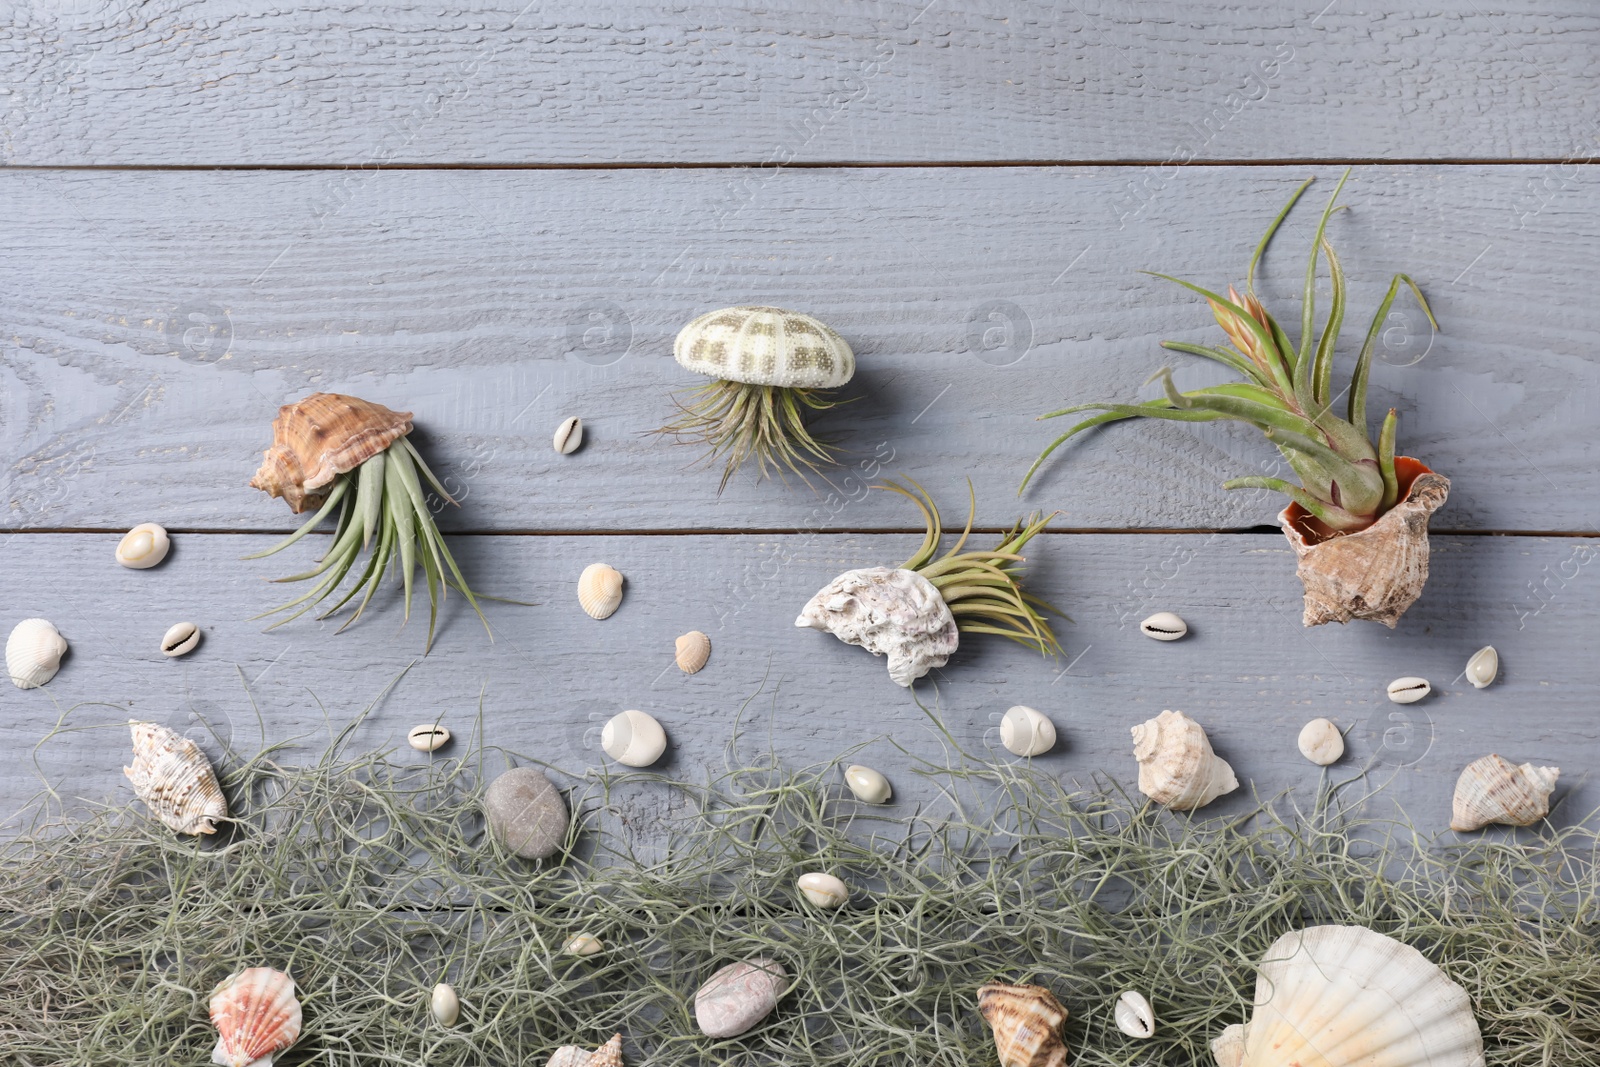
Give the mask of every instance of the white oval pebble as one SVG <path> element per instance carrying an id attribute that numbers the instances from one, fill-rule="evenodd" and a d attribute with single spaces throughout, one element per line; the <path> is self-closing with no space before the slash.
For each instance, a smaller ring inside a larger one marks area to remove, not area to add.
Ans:
<path id="1" fill-rule="evenodd" d="M 1396 679 L 1387 685 L 1387 693 L 1390 700 L 1396 703 L 1405 704 L 1420 701 L 1431 692 L 1431 684 L 1424 678 L 1408 676 Z"/>
<path id="2" fill-rule="evenodd" d="M 1000 731 L 1002 743 L 1007 750 L 1019 756 L 1030 757 L 1048 752 L 1056 742 L 1056 733 L 1053 723 L 1042 713 L 1030 707 L 1018 705 L 1009 709 L 1001 720 Z"/>
<path id="3" fill-rule="evenodd" d="M 164 559 L 170 549 L 170 541 L 166 530 L 157 523 L 144 523 L 136 526 L 121 538 L 115 552 L 116 561 L 123 566 L 132 569 L 146 569 L 155 566 Z"/>
<path id="4" fill-rule="evenodd" d="M 583 438 L 583 426 L 580 418 L 573 416 L 564 420 L 554 433 L 553 443 L 555 450 L 559 453 L 565 455 L 573 453 L 581 446 Z"/>
<path id="5" fill-rule="evenodd" d="M 191 652 L 198 644 L 201 638 L 201 630 L 192 622 L 180 622 L 169 628 L 163 636 L 160 647 L 163 654 L 168 657 L 178 657 Z"/>
<path id="6" fill-rule="evenodd" d="M 720 969 L 697 990 L 694 998 L 696 1023 L 705 1035 L 720 1038 L 737 1036 L 751 1029 L 775 1009 L 781 985 L 788 978 L 785 968 L 775 960 L 754 958 L 728 965 Z"/>
<path id="7" fill-rule="evenodd" d="M 1182 618 L 1172 612 L 1159 612 L 1147 618 L 1140 623 L 1140 630 L 1147 636 L 1160 641 L 1176 641 L 1188 633 L 1188 626 Z"/>
<path id="8" fill-rule="evenodd" d="M 647 767 L 655 763 L 664 753 L 666 746 L 666 736 L 659 722 L 647 713 L 636 710 L 627 710 L 610 719 L 602 730 L 601 745 L 605 752 L 620 763 L 633 767 Z"/>
<path id="9" fill-rule="evenodd" d="M 850 896 L 848 886 L 842 880 L 833 875 L 821 872 L 811 872 L 801 876 L 797 881 L 797 886 L 803 895 L 815 905 L 826 908 L 838 908 L 847 902 Z"/>
<path id="10" fill-rule="evenodd" d="M 1303 756 L 1314 764 L 1325 766 L 1335 763 L 1342 757 L 1345 747 L 1342 735 L 1336 724 L 1325 718 L 1317 718 L 1307 723 L 1302 729 L 1298 738 L 1298 747 Z"/>

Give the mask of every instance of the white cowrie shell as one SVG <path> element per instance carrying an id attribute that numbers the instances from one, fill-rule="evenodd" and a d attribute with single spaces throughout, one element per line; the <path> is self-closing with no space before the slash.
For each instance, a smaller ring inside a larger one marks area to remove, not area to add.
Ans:
<path id="1" fill-rule="evenodd" d="M 178 657 L 193 651 L 201 639 L 201 630 L 193 622 L 180 622 L 169 628 L 163 636 L 160 646 L 162 653 L 168 657 Z"/>
<path id="2" fill-rule="evenodd" d="M 1498 655 L 1494 646 L 1485 646 L 1470 658 L 1465 671 L 1467 680 L 1476 688 L 1484 688 L 1494 682 L 1498 672 Z"/>
<path id="3" fill-rule="evenodd" d="M 1298 747 L 1303 756 L 1312 763 L 1323 766 L 1331 765 L 1343 756 L 1345 746 L 1342 735 L 1336 724 L 1325 718 L 1318 718 L 1307 723 L 1302 729 L 1298 738 Z"/>
<path id="4" fill-rule="evenodd" d="M 436 723 L 417 725 L 409 731 L 407 737 L 408 744 L 419 752 L 434 752 L 450 741 L 452 735 L 448 729 Z"/>
<path id="5" fill-rule="evenodd" d="M 1147 998 L 1135 991 L 1129 990 L 1120 994 L 1114 1009 L 1114 1015 L 1117 1026 L 1121 1031 L 1129 1036 L 1141 1039 L 1151 1039 L 1155 1031 L 1155 1020 L 1153 1010 Z"/>
<path id="6" fill-rule="evenodd" d="M 565 455 L 573 453 L 581 446 L 583 439 L 583 426 L 580 418 L 573 416 L 564 420 L 556 430 L 553 439 L 554 449 L 559 453 Z"/>
<path id="7" fill-rule="evenodd" d="M 1419 701 L 1431 693 L 1431 684 L 1424 678 L 1408 676 L 1396 679 L 1387 685 L 1387 693 L 1390 700 L 1396 703 L 1405 704 Z"/>
<path id="8" fill-rule="evenodd" d="M 573 936 L 564 946 L 563 950 L 566 954 L 586 957 L 600 954 L 604 949 L 604 943 L 599 939 L 586 933 Z"/>
<path id="9" fill-rule="evenodd" d="M 1140 623 L 1140 631 L 1147 636 L 1160 641 L 1175 641 L 1186 635 L 1188 631 L 1187 625 L 1182 618 L 1172 612 L 1159 612 L 1147 618 Z"/>
<path id="10" fill-rule="evenodd" d="M 430 1009 L 433 1018 L 442 1027 L 452 1027 L 459 1017 L 459 998 L 451 986 L 440 982 L 432 989 Z"/>
<path id="11" fill-rule="evenodd" d="M 835 876 L 821 872 L 812 872 L 801 876 L 797 881 L 797 886 L 803 895 L 815 905 L 826 908 L 837 908 L 846 903 L 849 897 L 849 887 L 840 879 Z"/>
<path id="12" fill-rule="evenodd" d="M 874 769 L 859 765 L 849 765 L 845 771 L 846 784 L 857 799 L 867 803 L 878 804 L 888 803 L 892 795 L 892 788 L 886 777 Z"/>
<path id="13" fill-rule="evenodd" d="M 1056 743 L 1056 731 L 1052 722 L 1042 713 L 1030 707 L 1018 705 L 1009 709 L 1002 718 L 1000 729 L 1002 743 L 1007 750 L 1019 756 L 1036 756 L 1049 751 Z"/>
<path id="14" fill-rule="evenodd" d="M 115 552 L 116 561 L 123 566 L 132 569 L 147 569 L 160 563 L 169 552 L 170 542 L 166 529 L 155 523 L 144 523 L 134 527 L 120 540 Z"/>

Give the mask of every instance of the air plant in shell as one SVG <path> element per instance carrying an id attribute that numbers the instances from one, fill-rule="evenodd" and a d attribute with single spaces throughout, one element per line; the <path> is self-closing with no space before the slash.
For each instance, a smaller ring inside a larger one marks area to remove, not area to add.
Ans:
<path id="1" fill-rule="evenodd" d="M 674 357 L 682 367 L 714 379 L 679 402 L 679 419 L 653 432 L 707 445 L 710 460 L 724 459 L 724 471 L 718 493 L 746 460 L 754 457 L 759 473 L 789 470 L 807 482 L 806 472 L 820 473 L 821 466 L 835 463 L 834 452 L 810 433 L 805 424 L 807 411 L 823 411 L 840 404 L 827 392 L 849 382 L 856 368 L 852 347 L 834 330 L 810 315 L 773 307 L 739 305 L 698 316 L 680 331 L 674 343 Z"/>
<path id="2" fill-rule="evenodd" d="M 1014 526 L 994 549 L 962 551 L 972 530 L 975 500 L 971 504 L 967 524 L 955 546 L 935 559 L 943 533 L 937 509 L 923 487 L 911 481 L 915 493 L 895 484 L 876 486 L 909 497 L 923 513 L 927 533 L 918 551 L 899 568 L 873 567 L 842 573 L 809 600 L 794 625 L 830 632 L 841 640 L 886 657 L 889 674 L 896 683 L 907 687 L 930 670 L 945 665 L 958 646 L 961 634 L 987 633 L 1003 636 L 1049 655 L 1061 651 L 1044 613 L 1059 611 L 1022 590 L 1017 571 L 1024 558 L 1019 552 L 1054 516 L 1034 515 Z"/>
<path id="3" fill-rule="evenodd" d="M 1334 413 L 1333 359 L 1345 312 L 1346 284 L 1340 262 L 1325 233 L 1348 170 L 1321 215 L 1305 276 L 1298 347 L 1256 296 L 1252 285 L 1257 264 L 1281 224 L 1312 180 L 1302 183 L 1265 232 L 1251 259 L 1243 297 L 1230 286 L 1226 297 L 1169 275 L 1155 274 L 1204 297 L 1234 349 L 1167 340 L 1162 347 L 1208 358 L 1241 374 L 1245 381 L 1180 391 L 1167 368 L 1156 373 L 1165 396 L 1140 403 L 1095 402 L 1070 406 L 1041 416 L 1046 419 L 1085 412 L 1098 412 L 1075 424 L 1044 450 L 1023 479 L 1023 489 L 1049 455 L 1079 433 L 1113 421 L 1141 417 L 1188 422 L 1235 420 L 1258 427 L 1299 476 L 1299 486 L 1277 477 L 1247 476 L 1224 482 L 1224 489 L 1271 489 L 1291 498 L 1278 518 L 1299 559 L 1298 574 L 1305 588 L 1304 624 L 1308 626 L 1360 617 L 1380 621 L 1391 627 L 1422 591 L 1428 568 L 1427 519 L 1448 496 L 1449 481 L 1413 458 L 1394 454 L 1398 413 L 1390 408 L 1374 441 L 1370 434 L 1366 406 L 1371 363 L 1384 323 L 1403 284 L 1411 291 L 1436 329 L 1432 313 L 1413 279 L 1396 273 L 1370 325 L 1351 377 L 1344 419 Z M 1315 288 L 1321 259 L 1325 257 L 1333 291 L 1320 335 L 1315 323 Z"/>
<path id="4" fill-rule="evenodd" d="M 413 415 L 354 397 L 318 392 L 298 402 L 283 406 L 273 423 L 274 441 L 250 485 L 285 500 L 296 515 L 315 506 L 315 514 L 284 541 L 244 559 L 262 558 L 284 550 L 312 531 L 338 509 L 331 546 L 313 569 L 275 581 L 292 582 L 319 579 L 309 592 L 258 617 L 299 609 L 273 625 L 282 625 L 318 606 L 334 594 L 364 550 L 373 549 L 357 581 L 318 618 L 328 618 L 361 593 L 361 600 L 340 630 L 359 619 L 392 564 L 396 564 L 403 582 L 405 619 L 409 618 L 416 564 L 422 565 L 430 601 L 427 647 L 431 649 L 439 604 L 452 584 L 462 592 L 488 630 L 488 624 L 436 526 L 421 484 L 423 479 L 446 501 L 455 503 L 409 441 Z"/>

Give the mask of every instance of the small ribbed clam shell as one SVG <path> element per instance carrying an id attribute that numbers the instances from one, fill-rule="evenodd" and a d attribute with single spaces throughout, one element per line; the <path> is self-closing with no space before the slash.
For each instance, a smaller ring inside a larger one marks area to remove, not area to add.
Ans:
<path id="1" fill-rule="evenodd" d="M 567 954 L 587 957 L 599 954 L 604 950 L 604 943 L 597 937 L 585 933 L 576 935 L 567 941 L 562 950 Z"/>
<path id="2" fill-rule="evenodd" d="M 1139 765 L 1138 788 L 1143 794 L 1170 809 L 1178 811 L 1194 810 L 1237 788 L 1239 784 L 1230 765 L 1214 753 L 1203 728 L 1181 712 L 1165 710 L 1157 717 L 1132 728 L 1135 757 Z"/>
<path id="3" fill-rule="evenodd" d="M 886 777 L 876 770 L 860 765 L 849 765 L 844 772 L 847 786 L 858 799 L 866 803 L 879 804 L 887 803 L 892 796 L 892 788 Z"/>
<path id="4" fill-rule="evenodd" d="M 850 897 L 848 886 L 840 879 L 833 875 L 821 872 L 811 872 L 801 876 L 797 881 L 797 887 L 804 896 L 815 905 L 825 908 L 838 908 L 845 904 Z"/>
<path id="5" fill-rule="evenodd" d="M 117 562 L 128 569 L 147 569 L 159 564 L 166 556 L 170 547 L 170 540 L 166 530 L 156 523 L 144 523 L 136 526 L 121 538 L 115 552 Z"/>
<path id="6" fill-rule="evenodd" d="M 178 657 L 195 650 L 201 638 L 201 630 L 192 622 L 181 622 L 175 624 L 167 630 L 161 641 L 160 647 L 163 654 L 168 657 Z"/>
<path id="7" fill-rule="evenodd" d="M 53 624 L 41 618 L 30 618 L 19 622 L 10 633 L 6 647 L 6 664 L 12 681 L 20 689 L 38 688 L 49 682 L 58 671 L 61 659 L 69 646 Z"/>
<path id="8" fill-rule="evenodd" d="M 1176 641 L 1188 633 L 1188 626 L 1182 618 L 1172 612 L 1159 612 L 1143 620 L 1140 624 L 1140 631 L 1147 636 L 1160 641 Z"/>
<path id="9" fill-rule="evenodd" d="M 553 448 L 559 453 L 564 455 L 573 453 L 581 446 L 583 439 L 583 427 L 581 419 L 575 415 L 564 420 L 555 431 L 553 439 Z"/>
<path id="10" fill-rule="evenodd" d="M 194 742 L 161 725 L 130 720 L 134 754 L 133 765 L 123 769 L 136 794 L 162 823 L 179 834 L 213 834 L 216 830 L 215 821 L 227 818 L 226 800 L 207 757 Z"/>
<path id="11" fill-rule="evenodd" d="M 430 1012 L 434 1020 L 442 1027 L 451 1027 L 456 1023 L 459 1017 L 460 1001 L 454 989 L 448 984 L 440 983 L 434 986 L 430 998 Z"/>
<path id="12" fill-rule="evenodd" d="M 449 742 L 453 736 L 448 729 L 437 723 L 415 725 L 407 734 L 407 742 L 413 749 L 423 752 L 434 752 Z"/>
<path id="13" fill-rule="evenodd" d="M 707 635 L 699 631 L 691 631 L 678 637 L 675 642 L 675 661 L 680 670 L 688 674 L 695 674 L 705 666 L 711 651 L 711 642 Z"/>
<path id="14" fill-rule="evenodd" d="M 621 573 L 604 563 L 595 563 L 586 567 L 580 576 L 578 584 L 578 598 L 583 610 L 593 618 L 600 620 L 606 619 L 616 611 L 622 600 L 624 579 Z"/>
<path id="15" fill-rule="evenodd" d="M 601 745 L 605 752 L 619 762 L 632 767 L 647 767 L 653 764 L 663 755 L 666 745 L 666 736 L 659 722 L 647 713 L 636 710 L 627 710 L 610 719 L 602 730 Z"/>
<path id="16" fill-rule="evenodd" d="M 1406 704 L 1420 701 L 1431 693 L 1431 684 L 1424 678 L 1409 676 L 1396 679 L 1388 684 L 1387 693 L 1390 700 L 1395 703 Z"/>
<path id="17" fill-rule="evenodd" d="M 1469 832 L 1491 824 L 1526 826 L 1545 818 L 1549 812 L 1549 798 L 1559 778 L 1560 768 L 1535 766 L 1529 762 L 1518 766 L 1498 755 L 1490 755 L 1468 764 L 1459 777 L 1454 796 L 1451 829 L 1460 832 Z"/>
<path id="18" fill-rule="evenodd" d="M 1057 737 L 1055 727 L 1049 718 L 1037 710 L 1027 706 L 1018 705 L 1009 709 L 1002 718 L 1000 726 L 1001 742 L 1007 750 L 1019 756 L 1029 757 L 1046 753 L 1055 745 Z"/>
<path id="19" fill-rule="evenodd" d="M 1298 747 L 1303 756 L 1312 763 L 1324 766 L 1330 765 L 1338 761 L 1344 753 L 1345 746 L 1342 734 L 1337 725 L 1324 717 L 1309 721 L 1302 729 L 1298 738 Z"/>
<path id="20" fill-rule="evenodd" d="M 1130 990 L 1121 993 L 1114 1008 L 1114 1017 L 1119 1030 L 1131 1037 L 1142 1039 L 1151 1039 L 1155 1031 L 1155 1017 L 1148 999 L 1136 991 Z"/>
<path id="21" fill-rule="evenodd" d="M 1465 671 L 1467 680 L 1476 688 L 1483 689 L 1495 681 L 1498 671 L 1498 654 L 1494 646 L 1485 646 L 1470 658 Z"/>
<path id="22" fill-rule="evenodd" d="M 269 1067 L 275 1055 L 293 1044 L 300 1034 L 302 1023 L 301 1007 L 295 996 L 294 984 L 288 975 L 270 968 L 254 967 L 231 976 L 216 987 L 209 1000 L 209 1015 L 220 1036 L 212 1055 L 212 1062 L 223 1067 Z"/>
<path id="23" fill-rule="evenodd" d="M 1062 1027 L 1068 1016 L 1067 1010 L 1049 990 L 1041 986 L 992 984 L 979 989 L 977 995 L 979 1011 L 992 1028 L 1001 1067 L 1065 1067 L 1068 1054 L 1062 1034 Z"/>
<path id="24" fill-rule="evenodd" d="M 674 359 L 686 369 L 715 379 L 788 388 L 834 388 L 849 382 L 855 371 L 855 357 L 849 344 L 830 327 L 810 315 L 772 307 L 744 306 L 720 309 L 695 318 L 680 331 L 674 343 Z"/>

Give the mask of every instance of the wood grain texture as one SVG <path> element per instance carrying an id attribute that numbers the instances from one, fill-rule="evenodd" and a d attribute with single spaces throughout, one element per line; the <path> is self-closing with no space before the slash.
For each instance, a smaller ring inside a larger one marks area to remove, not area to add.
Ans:
<path id="1" fill-rule="evenodd" d="M 418 622 L 397 634 L 395 613 L 369 616 L 339 636 L 304 619 L 267 635 L 248 619 L 283 592 L 259 582 L 312 556 L 309 544 L 275 560 L 240 563 L 236 556 L 265 545 L 261 535 L 182 535 L 161 568 L 131 573 L 114 565 L 112 535 L 21 534 L 7 540 L 0 586 L 6 626 L 34 613 L 54 620 L 73 646 L 60 675 L 41 691 L 0 690 L 0 811 L 11 816 L 47 781 L 70 802 L 131 802 L 122 777 L 130 715 L 174 725 L 216 751 L 201 718 L 241 751 L 295 740 L 284 759 L 316 753 L 404 670 L 404 677 L 352 736 L 355 748 L 403 747 L 407 727 L 439 717 L 460 736 L 439 758 L 456 758 L 473 738 L 480 694 L 490 771 L 509 758 L 546 760 L 571 781 L 606 762 L 596 742 L 605 719 L 629 706 L 658 716 L 671 738 L 662 773 L 696 780 L 723 766 L 730 741 L 750 760 L 772 752 L 793 767 L 845 758 L 878 767 L 892 779 L 898 813 L 939 809 L 936 789 L 915 771 L 972 753 L 1011 759 L 997 744 L 997 719 L 1010 704 L 1026 703 L 1050 714 L 1063 740 L 1038 765 L 1084 788 L 1134 787 L 1129 727 L 1169 707 L 1194 715 L 1257 796 L 1311 795 L 1320 775 L 1294 747 L 1303 722 L 1327 715 L 1349 731 L 1348 757 L 1331 771 L 1336 781 L 1369 770 L 1361 785 L 1429 830 L 1443 829 L 1459 768 L 1488 752 L 1562 767 L 1556 823 L 1578 820 L 1599 806 L 1600 731 L 1592 707 L 1600 662 L 1580 651 L 1593 622 L 1600 539 L 1438 537 L 1429 589 L 1394 633 L 1372 623 L 1302 631 L 1292 555 L 1277 535 L 1043 535 L 1030 555 L 1030 582 L 1076 620 L 1060 624 L 1067 656 L 1052 662 L 996 638 L 968 638 L 951 663 L 908 692 L 890 682 L 881 659 L 792 623 L 804 599 L 842 569 L 898 560 L 914 540 L 906 535 L 462 537 L 454 545 L 479 586 L 538 601 L 538 607 L 490 606 L 494 645 L 458 603 L 433 654 L 422 659 Z M 582 565 L 605 559 L 628 576 L 622 609 L 602 623 L 580 613 L 573 586 Z M 672 663 L 673 637 L 694 627 L 710 634 L 714 650 L 704 671 L 685 677 Z M 155 647 L 165 627 L 181 618 L 199 622 L 207 636 L 191 657 L 165 661 Z M 1489 642 L 1501 650 L 1501 680 L 1480 692 L 1460 678 L 1469 654 Z M 1192 633 L 1175 644 L 1143 638 L 1136 623 L 1160 608 L 1186 617 Z M 1402 708 L 1383 695 L 1388 680 L 1413 673 L 1434 681 L 1431 699 Z M 1252 802 L 1247 789 L 1207 810 L 1241 812 Z M 646 826 L 662 798 L 644 789 L 638 814 Z M 941 735 L 917 699 L 950 731 Z"/>
<path id="2" fill-rule="evenodd" d="M 236 0 L 24 4 L 0 55 L 7 72 L 0 123 L 5 162 L 28 165 L 518 163 L 1063 160 L 1562 158 L 1593 153 L 1600 97 L 1600 16 L 1581 0 L 1547 0 L 1494 11 L 1402 0 L 1380 10 L 1318 0 L 1292 6 L 1260 0 L 1224 5 L 1069 1 L 1029 5 L 917 0 L 865 4 L 803 0 L 747 5 L 492 1 L 449 12 L 409 1 L 350 5 L 319 0 L 266 11 Z"/>
<path id="3" fill-rule="evenodd" d="M 1302 177 L 1335 169 L 1182 168 L 1157 190 L 1138 190 L 1136 171 L 1060 168 L 744 172 L 10 173 L 0 175 L 10 238 L 0 253 L 0 434 L 9 460 L 0 479 L 7 528 L 119 528 L 154 519 L 176 529 L 286 529 L 284 507 L 247 488 L 278 405 L 319 389 L 345 391 L 417 413 L 418 441 L 465 505 L 441 518 L 448 528 L 483 531 L 675 529 L 901 529 L 916 522 L 903 500 L 861 489 L 880 473 L 917 477 L 959 519 L 969 475 L 977 483 L 980 523 L 1000 527 L 1031 506 L 1063 510 L 1057 525 L 1083 529 L 1244 527 L 1273 522 L 1279 497 L 1219 488 L 1228 477 L 1272 472 L 1276 453 L 1241 426 L 1113 425 L 1063 450 L 1022 502 L 1013 495 L 1027 466 L 1065 422 L 1036 423 L 1035 415 L 1068 402 L 1156 395 L 1146 376 L 1171 364 L 1185 388 L 1226 378 L 1218 367 L 1158 348 L 1160 338 L 1220 339 L 1202 303 L 1139 270 L 1157 268 L 1219 286 L 1241 278 L 1258 234 Z M 1361 167 L 1330 230 L 1352 282 L 1340 376 L 1344 376 L 1392 272 L 1408 270 L 1427 291 L 1445 331 L 1431 338 L 1416 307 L 1398 303 L 1383 333 L 1370 408 L 1399 407 L 1401 447 L 1454 479 L 1436 530 L 1594 531 L 1600 519 L 1600 469 L 1588 459 L 1597 426 L 1593 341 L 1600 328 L 1592 281 L 1600 274 L 1600 185 L 1587 167 Z M 853 458 L 833 495 L 736 478 L 719 500 L 716 471 L 692 469 L 698 450 L 641 435 L 673 416 L 672 392 L 700 382 L 670 360 L 671 337 L 697 312 L 746 301 L 808 309 L 841 330 L 860 352 L 854 402 L 820 422 Z M 1266 261 L 1261 293 L 1286 321 L 1298 321 L 1298 285 L 1315 208 L 1307 208 Z M 549 436 L 567 414 L 586 419 L 586 446 L 572 457 L 556 455 Z"/>

